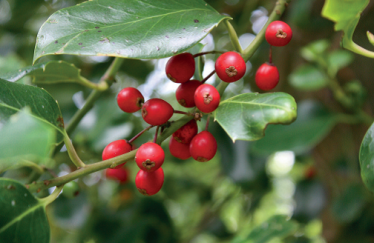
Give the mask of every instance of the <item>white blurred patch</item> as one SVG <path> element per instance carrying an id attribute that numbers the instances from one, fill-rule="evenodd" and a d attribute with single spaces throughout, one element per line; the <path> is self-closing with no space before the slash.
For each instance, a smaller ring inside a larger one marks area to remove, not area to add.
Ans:
<path id="1" fill-rule="evenodd" d="M 204 39 L 199 42 L 205 45 L 202 51 L 205 52 L 205 51 L 209 51 L 214 50 L 215 46 L 214 42 L 213 35 L 209 33 Z"/>
<path id="2" fill-rule="evenodd" d="M 207 77 L 214 69 L 215 71 L 215 62 L 213 60 L 207 59 L 209 60 L 206 60 L 203 72 L 203 78 Z M 213 85 L 216 79 L 216 75 L 214 75 L 210 77 L 205 83 Z"/>
<path id="3" fill-rule="evenodd" d="M 293 151 L 282 151 L 280 152 L 276 152 L 272 158 L 269 162 L 269 166 L 268 168 L 270 173 L 276 177 L 279 177 L 285 175 L 290 172 L 294 164 L 295 160 L 295 155 Z"/>
<path id="4" fill-rule="evenodd" d="M 83 105 L 84 107 L 85 102 L 84 95 L 83 97 L 83 92 L 81 91 L 77 92 L 72 96 L 72 99 L 74 103 L 78 109 L 82 109 Z"/>
<path id="5" fill-rule="evenodd" d="M 239 36 L 239 42 L 242 47 L 246 47 L 247 46 L 255 39 L 255 35 L 248 33 L 246 33 Z"/>
<path id="6" fill-rule="evenodd" d="M 102 171 L 97 171 L 99 172 L 95 172 L 88 175 L 84 177 L 83 178 L 83 182 L 88 186 L 92 186 L 100 181 L 100 180 L 102 176 Z"/>
<path id="7" fill-rule="evenodd" d="M 258 34 L 265 24 L 268 19 L 267 14 L 268 16 L 268 12 L 265 8 L 261 7 L 260 8 L 252 12 L 252 14 L 250 18 L 250 20 L 252 23 L 252 29 L 254 32 L 254 33 Z"/>

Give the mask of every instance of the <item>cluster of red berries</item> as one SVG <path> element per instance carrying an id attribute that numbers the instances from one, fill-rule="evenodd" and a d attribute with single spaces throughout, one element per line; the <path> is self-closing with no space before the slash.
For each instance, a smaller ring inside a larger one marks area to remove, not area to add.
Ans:
<path id="1" fill-rule="evenodd" d="M 270 50 L 269 59 L 269 63 L 265 63 L 260 66 L 257 71 L 255 77 L 256 85 L 261 89 L 267 91 L 275 88 L 279 81 L 279 73 L 277 67 L 272 63 L 271 48 Z M 270 45 L 279 47 L 287 45 L 290 41 L 292 37 L 292 31 L 289 25 L 281 21 L 275 21 L 270 23 L 267 28 L 265 32 L 265 38 Z"/>
<path id="2" fill-rule="evenodd" d="M 176 92 L 176 100 L 183 106 L 189 108 L 196 106 L 202 113 L 211 113 L 219 106 L 220 100 L 220 95 L 215 86 L 203 83 L 215 73 L 225 82 L 235 82 L 244 76 L 246 69 L 245 62 L 239 53 L 233 52 L 226 52 L 218 57 L 215 65 L 215 69 L 208 77 L 201 81 L 191 79 L 195 72 L 195 62 L 194 57 L 208 53 L 201 53 L 194 55 L 190 53 L 184 53 L 171 57 L 167 63 L 165 72 L 168 78 L 175 83 L 181 83 Z M 121 90 L 117 97 L 117 101 L 118 105 L 124 112 L 131 113 L 141 110 L 142 117 L 146 123 L 150 124 L 150 127 L 157 126 L 154 142 L 148 142 L 140 146 L 135 155 L 135 161 L 140 169 L 136 176 L 135 181 L 136 186 L 140 193 L 144 195 L 153 195 L 161 189 L 164 181 L 164 173 L 161 167 L 165 158 L 164 150 L 156 143 L 158 131 L 158 127 L 168 122 L 174 113 L 189 114 L 184 112 L 174 110 L 172 106 L 167 102 L 161 99 L 156 98 L 150 99 L 145 102 L 142 94 L 135 88 L 129 87 Z M 170 139 L 169 148 L 172 155 L 180 159 L 187 159 L 191 157 L 200 162 L 205 162 L 210 160 L 215 156 L 217 149 L 217 143 L 213 135 L 207 131 L 209 118 L 208 119 L 205 131 L 199 133 L 196 121 L 202 117 L 192 114 L 191 120 L 175 132 Z M 129 152 L 133 149 L 132 143 L 142 132 L 130 140 L 118 140 L 107 145 L 102 154 L 103 161 Z M 122 164 L 115 168 L 106 170 L 106 174 L 107 178 L 114 179 L 122 183 L 127 182 L 127 173 Z"/>

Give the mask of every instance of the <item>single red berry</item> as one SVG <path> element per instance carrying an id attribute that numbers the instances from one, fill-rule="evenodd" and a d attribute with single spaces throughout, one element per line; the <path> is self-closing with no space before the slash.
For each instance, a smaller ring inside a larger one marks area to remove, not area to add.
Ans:
<path id="1" fill-rule="evenodd" d="M 255 77 L 256 85 L 261 89 L 266 91 L 275 88 L 279 81 L 279 73 L 277 68 L 275 65 L 267 63 L 263 63 L 258 69 L 255 75 Z"/>
<path id="2" fill-rule="evenodd" d="M 190 150 L 190 145 L 189 143 L 185 144 L 184 143 L 180 143 L 172 137 L 170 139 L 169 146 L 169 150 L 171 154 L 175 157 L 180 159 L 185 160 L 191 157 Z"/>
<path id="3" fill-rule="evenodd" d="M 196 160 L 200 162 L 205 162 L 210 160 L 215 156 L 217 149 L 217 143 L 214 137 L 210 132 L 206 131 L 202 131 L 193 138 L 190 144 L 190 152 L 192 157 Z"/>
<path id="4" fill-rule="evenodd" d="M 105 174 L 107 179 L 115 180 L 117 181 L 121 183 L 119 184 L 123 184 L 127 182 L 128 182 L 129 178 L 129 172 L 127 168 L 122 166 L 121 167 L 117 167 L 112 169 L 110 168 L 106 169 Z"/>
<path id="5" fill-rule="evenodd" d="M 315 168 L 316 167 L 311 166 L 309 167 L 308 167 L 304 174 L 306 179 L 312 179 L 316 176 L 317 172 Z"/>
<path id="6" fill-rule="evenodd" d="M 191 79 L 191 78 L 194 74 L 195 70 L 195 61 L 193 55 L 190 53 L 183 53 L 172 57 L 169 59 L 166 65 L 166 69 L 165 69 L 167 77 L 172 81 L 176 83 L 182 83 L 186 82 Z"/>
<path id="7" fill-rule="evenodd" d="M 194 94 L 196 90 L 201 84 L 201 82 L 197 80 L 190 80 L 186 82 L 181 84 L 177 89 L 176 92 L 176 98 L 179 104 L 183 106 L 188 108 L 195 107 Z"/>
<path id="8" fill-rule="evenodd" d="M 164 180 L 164 173 L 162 168 L 159 168 L 159 169 L 153 172 L 148 172 L 141 170 L 140 169 L 136 176 L 135 181 L 136 186 L 139 192 L 144 195 L 149 196 L 153 195 L 160 191 L 162 187 Z"/>
<path id="9" fill-rule="evenodd" d="M 273 21 L 273 22 L 269 24 L 265 32 L 265 37 L 268 43 L 273 46 L 283 46 L 287 45 L 290 41 L 292 37 L 292 31 L 289 25 L 282 21 Z"/>
<path id="10" fill-rule="evenodd" d="M 186 124 L 173 133 L 172 136 L 177 142 L 185 144 L 189 144 L 193 137 L 197 134 L 198 130 L 196 120 L 193 119 Z"/>
<path id="11" fill-rule="evenodd" d="M 165 123 L 172 117 L 174 110 L 170 104 L 165 101 L 161 99 L 155 98 L 153 98 L 144 103 L 142 107 L 142 116 L 145 122 L 149 123 L 148 124 L 157 126 Z"/>
<path id="12" fill-rule="evenodd" d="M 148 172 L 152 172 L 160 168 L 164 161 L 165 157 L 164 151 L 163 150 L 160 145 L 157 144 L 152 142 L 148 142 L 142 145 L 141 145 L 137 151 L 135 156 L 135 160 L 139 168 L 143 170 Z"/>
<path id="13" fill-rule="evenodd" d="M 118 93 L 117 98 L 117 103 L 121 110 L 128 113 L 132 113 L 137 111 L 141 109 L 142 105 L 144 102 L 144 98 L 142 94 L 136 88 L 130 87 L 128 87 L 123 89 Z"/>
<path id="14" fill-rule="evenodd" d="M 215 70 L 218 76 L 222 81 L 230 83 L 238 80 L 243 77 L 246 71 L 246 65 L 244 60 L 240 54 L 236 52 L 231 51 L 223 54 L 218 57 L 215 63 Z"/>
<path id="15" fill-rule="evenodd" d="M 196 90 L 194 96 L 194 100 L 197 108 L 201 111 L 205 113 L 209 113 L 214 111 L 219 105 L 220 101 L 220 95 L 216 88 L 214 86 L 207 84 L 201 84 Z"/>
<path id="16" fill-rule="evenodd" d="M 113 142 L 112 142 L 105 147 L 102 153 L 102 158 L 103 160 L 107 160 L 118 156 L 129 152 L 132 150 L 132 145 L 128 143 L 128 141 L 121 139 L 123 140 L 117 140 Z M 116 166 L 116 168 L 117 168 L 123 165 L 123 164 Z"/>

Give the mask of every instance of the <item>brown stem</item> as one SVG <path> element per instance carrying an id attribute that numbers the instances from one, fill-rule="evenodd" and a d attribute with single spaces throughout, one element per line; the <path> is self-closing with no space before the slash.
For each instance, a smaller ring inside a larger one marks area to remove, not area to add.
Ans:
<path id="1" fill-rule="evenodd" d="M 222 51 L 210 51 L 206 52 L 201 52 L 194 55 L 193 56 L 194 58 L 200 56 L 208 54 L 213 54 L 220 53 L 221 54 L 225 52 Z"/>
<path id="2" fill-rule="evenodd" d="M 152 142 L 156 143 L 157 142 L 157 138 L 159 127 L 160 126 L 157 126 L 154 138 L 154 141 Z"/>
<path id="3" fill-rule="evenodd" d="M 178 114 L 191 115 L 191 114 L 183 111 L 175 110 L 174 109 L 174 113 Z"/>
<path id="4" fill-rule="evenodd" d="M 269 53 L 269 64 L 272 64 L 272 47 L 270 44 Z"/>
<path id="5" fill-rule="evenodd" d="M 152 128 L 153 127 L 155 126 L 153 125 L 152 125 L 148 126 L 148 127 L 144 129 L 136 135 L 131 139 L 127 142 L 130 144 L 131 144 L 139 137 L 145 132 Z"/>
<path id="6" fill-rule="evenodd" d="M 210 116 L 209 114 L 207 117 L 207 119 L 205 129 L 205 131 L 208 131 L 209 124 Z"/>
<path id="7" fill-rule="evenodd" d="M 206 82 L 212 75 L 215 75 L 213 74 L 217 71 L 213 70 L 210 74 L 201 81 L 202 84 Z"/>

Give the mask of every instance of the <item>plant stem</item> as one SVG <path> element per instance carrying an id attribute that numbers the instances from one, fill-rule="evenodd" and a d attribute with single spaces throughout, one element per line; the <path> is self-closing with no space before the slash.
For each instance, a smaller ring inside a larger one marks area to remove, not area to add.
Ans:
<path id="1" fill-rule="evenodd" d="M 44 198 L 40 199 L 38 199 L 40 202 L 44 204 L 44 206 L 46 206 L 54 201 L 59 195 L 63 188 L 63 186 L 59 186 L 61 187 L 56 187 L 54 191 L 48 196 Z"/>
<path id="2" fill-rule="evenodd" d="M 74 147 L 67 133 L 65 131 L 64 136 L 64 142 L 66 146 L 69 156 L 72 162 L 76 165 L 78 169 L 86 166 L 81 160 L 76 152 Z"/>
<path id="3" fill-rule="evenodd" d="M 157 138 L 159 129 L 159 125 L 158 127 L 157 125 L 154 138 L 153 142 L 156 143 L 157 143 Z"/>
<path id="4" fill-rule="evenodd" d="M 207 117 L 206 126 L 205 127 L 205 131 L 208 131 L 209 124 L 210 116 L 211 116 L 210 113 Z"/>
<path id="5" fill-rule="evenodd" d="M 225 20 L 224 23 L 228 31 L 231 42 L 235 50 L 241 54 L 242 54 L 243 51 L 241 46 L 239 42 L 237 34 L 235 30 L 229 21 L 230 20 Z"/>
<path id="6" fill-rule="evenodd" d="M 94 83 L 83 77 L 79 77 L 78 83 L 89 88 L 100 91 L 104 91 L 108 89 L 109 87 L 108 83 L 104 81 L 100 81 L 99 83 Z"/>
<path id="7" fill-rule="evenodd" d="M 214 69 L 210 74 L 201 81 L 202 84 L 206 82 L 211 76 L 213 76 L 216 71 Z"/>
<path id="8" fill-rule="evenodd" d="M 206 52 L 201 52 L 194 55 L 193 56 L 194 58 L 197 57 L 208 54 L 214 54 L 218 53 L 221 54 L 225 52 L 222 51 L 210 51 Z"/>
<path id="9" fill-rule="evenodd" d="M 179 114 L 190 115 L 190 113 L 182 111 L 176 110 L 174 110 L 174 113 Z"/>
<path id="10" fill-rule="evenodd" d="M 272 64 L 272 47 L 270 44 L 269 53 L 269 64 Z"/>
<path id="11" fill-rule="evenodd" d="M 280 18 L 286 7 L 286 6 L 290 0 L 278 0 L 276 3 L 275 7 L 269 17 L 267 22 L 248 47 L 243 51 L 242 56 L 246 63 L 249 59 L 254 53 L 260 45 L 265 38 L 265 32 L 268 25 L 272 22 Z"/>
<path id="12" fill-rule="evenodd" d="M 155 126 L 153 125 L 152 125 L 148 126 L 148 127 L 144 129 L 136 135 L 131 139 L 127 142 L 130 144 L 132 143 L 145 132 L 149 130 L 153 127 Z"/>

